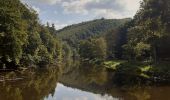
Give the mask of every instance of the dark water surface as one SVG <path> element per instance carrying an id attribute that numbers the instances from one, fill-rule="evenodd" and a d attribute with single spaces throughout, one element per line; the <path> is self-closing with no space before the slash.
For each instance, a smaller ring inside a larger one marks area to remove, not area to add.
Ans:
<path id="1" fill-rule="evenodd" d="M 19 72 L 1 73 L 0 76 L 0 100 L 170 100 L 170 86 L 158 87 L 147 87 L 132 89 L 122 89 L 113 87 L 111 82 L 108 80 L 112 80 L 108 77 L 113 75 L 111 74 L 114 74 L 109 72 L 105 69 L 101 68 L 91 68 L 89 71 L 87 67 L 87 69 L 73 69 L 75 70 L 65 72 L 61 75 L 58 71 L 54 69 L 35 71 Z"/>

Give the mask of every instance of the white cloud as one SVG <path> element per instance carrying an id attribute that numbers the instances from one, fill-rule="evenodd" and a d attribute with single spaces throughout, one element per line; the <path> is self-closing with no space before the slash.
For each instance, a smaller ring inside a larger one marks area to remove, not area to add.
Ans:
<path id="1" fill-rule="evenodd" d="M 121 6 L 124 7 L 124 12 L 133 14 L 134 15 L 139 8 L 140 6 L 140 1 L 142 0 L 116 0 L 116 3 Z"/>
<path id="2" fill-rule="evenodd" d="M 92 1 L 93 0 L 76 0 L 68 2 L 63 2 L 62 6 L 64 9 L 64 13 L 68 14 L 73 13 L 80 14 L 80 13 L 84 14 L 88 14 L 87 8 L 86 10 L 85 8 L 86 4 Z"/>
<path id="3" fill-rule="evenodd" d="M 37 3 L 41 3 L 46 4 L 53 5 L 57 3 L 59 3 L 63 0 L 21 0 L 25 2 Z"/>
<path id="4" fill-rule="evenodd" d="M 100 18 L 102 17 L 110 19 L 119 18 L 133 17 L 138 9 L 139 9 L 140 3 L 138 3 L 142 0 L 20 0 L 24 2 L 24 3 L 28 3 L 33 9 L 37 11 L 37 12 L 40 16 L 41 20 L 43 20 L 43 23 L 48 21 L 46 20 L 49 19 L 54 20 L 49 23 L 54 23 L 56 27 L 56 29 L 60 29 L 67 25 L 80 22 L 86 20 L 88 20 L 96 18 Z M 60 21 L 55 21 L 55 19 L 53 18 L 57 18 L 61 16 Z M 72 14 L 71 17 L 66 17 L 70 15 L 71 14 Z M 68 18 L 66 21 L 65 18 Z M 67 15 L 64 14 L 69 14 Z M 71 22 L 68 21 L 70 20 Z"/>
<path id="5" fill-rule="evenodd" d="M 59 5 L 55 7 L 62 7 L 63 13 L 66 14 L 79 14 L 86 15 L 96 13 L 101 13 L 96 15 L 100 15 L 104 14 L 106 15 L 102 15 L 110 18 L 113 18 L 113 16 L 117 16 L 115 17 L 122 16 L 120 17 L 132 16 L 130 17 L 134 16 L 134 15 L 139 8 L 140 4 L 139 2 L 142 0 L 21 0 L 23 1 L 30 2 L 38 4 L 40 3 L 53 5 L 55 4 L 59 4 Z M 34 9 L 38 11 L 40 10 L 36 9 Z M 96 11 L 98 12 L 93 12 Z M 97 9 L 99 10 L 96 10 Z"/>
<path id="6" fill-rule="evenodd" d="M 96 18 L 100 18 L 103 17 L 108 19 L 117 18 L 121 18 L 124 16 L 120 13 L 118 13 L 114 11 L 111 9 L 93 9 L 92 12 Z"/>
<path id="7" fill-rule="evenodd" d="M 40 9 L 40 8 L 33 6 L 31 7 L 39 14 L 41 10 Z"/>
<path id="8" fill-rule="evenodd" d="M 59 3 L 63 0 L 37 0 L 44 3 L 53 4 L 51 5 L 58 3 Z"/>
<path id="9" fill-rule="evenodd" d="M 55 13 L 57 16 L 58 12 L 59 11 L 54 11 L 54 15 Z"/>
<path id="10" fill-rule="evenodd" d="M 139 8 L 140 4 L 140 1 L 142 0 L 116 0 L 117 4 L 122 5 L 120 6 L 124 6 L 124 8 L 126 8 L 128 10 L 135 10 Z"/>
<path id="11" fill-rule="evenodd" d="M 62 6 L 65 14 L 72 14 L 70 13 L 77 14 L 97 14 L 94 16 L 97 16 L 109 18 L 131 17 L 134 16 L 134 15 L 139 8 L 140 4 L 138 3 L 142 0 L 67 0 L 67 2 L 65 1 L 62 2 Z"/>

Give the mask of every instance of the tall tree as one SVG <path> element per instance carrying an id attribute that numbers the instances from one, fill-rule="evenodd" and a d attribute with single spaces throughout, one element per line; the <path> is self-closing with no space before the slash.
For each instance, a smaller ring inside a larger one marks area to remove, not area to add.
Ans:
<path id="1" fill-rule="evenodd" d="M 107 47 L 106 42 L 103 38 L 97 38 L 99 39 L 94 39 L 86 40 L 81 42 L 79 48 L 80 50 L 79 51 L 80 55 L 83 60 L 94 61 L 94 62 L 101 61 L 105 60 L 106 56 L 106 51 Z"/>
<path id="2" fill-rule="evenodd" d="M 161 48 L 160 49 L 160 45 L 163 45 L 161 44 L 160 43 L 161 38 L 165 37 L 163 36 L 168 36 L 170 35 L 168 29 L 169 31 L 169 25 L 168 25 L 170 20 L 167 18 L 169 18 L 168 9 L 170 9 L 170 4 L 169 0 L 144 0 L 141 4 L 140 10 L 137 13 L 134 18 L 134 25 L 129 29 L 128 36 L 128 44 L 132 46 L 132 48 L 135 48 L 138 44 L 139 43 L 143 42 L 145 44 L 149 44 L 151 48 L 151 56 L 155 62 L 158 60 L 159 56 L 158 54 Z"/>
<path id="3" fill-rule="evenodd" d="M 0 43 L 0 59 L 3 59 L 3 63 L 8 62 L 14 62 L 12 63 L 17 64 L 19 63 L 22 56 L 22 49 L 23 45 L 27 42 L 27 38 L 26 27 L 25 20 L 22 19 L 22 11 L 21 13 L 20 9 L 22 6 L 22 5 L 19 0 L 4 0 L 6 1 L 1 0 L 0 3 L 1 7 L 0 5 L 0 38 L 1 38 Z"/>

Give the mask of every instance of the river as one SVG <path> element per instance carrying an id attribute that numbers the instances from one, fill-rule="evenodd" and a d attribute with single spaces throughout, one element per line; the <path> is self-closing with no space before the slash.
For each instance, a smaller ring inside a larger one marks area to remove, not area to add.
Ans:
<path id="1" fill-rule="evenodd" d="M 70 71 L 65 72 L 62 74 L 58 72 L 59 71 L 52 68 L 48 70 L 44 69 L 37 71 L 29 70 L 31 71 L 21 72 L 15 72 L 1 73 L 0 88 L 1 93 L 0 94 L 0 100 L 169 100 L 170 98 L 170 86 L 164 86 L 142 87 L 136 87 L 132 89 L 122 88 L 115 87 L 114 84 L 112 87 L 112 82 L 108 81 L 111 79 L 107 76 L 113 75 L 105 69 L 101 68 L 93 68 L 89 70 L 89 68 L 81 69 L 80 68 Z"/>

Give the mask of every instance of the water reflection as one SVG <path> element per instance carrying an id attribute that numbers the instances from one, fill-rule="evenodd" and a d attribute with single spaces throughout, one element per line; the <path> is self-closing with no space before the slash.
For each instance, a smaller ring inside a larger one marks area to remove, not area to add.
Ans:
<path id="1" fill-rule="evenodd" d="M 81 91 L 81 90 L 68 87 L 65 86 L 61 84 L 58 84 L 54 95 L 53 97 L 51 96 L 50 95 L 47 99 L 46 97 L 45 100 L 119 100 L 117 99 L 113 99 L 112 96 L 110 96 L 106 95 L 102 96 L 98 94 L 94 94 L 89 92 Z"/>
<path id="2" fill-rule="evenodd" d="M 5 76 L 19 79 L 24 78 L 21 80 L 8 80 L 2 81 L 2 79 L 1 78 L 0 87 L 0 100 L 169 100 L 170 96 L 169 94 L 170 92 L 170 86 L 145 87 L 132 89 L 125 89 L 115 88 L 112 82 L 112 77 L 114 77 L 114 73 L 106 69 L 101 66 L 87 65 L 86 64 L 77 67 L 73 67 L 75 68 L 71 70 L 68 70 L 62 74 L 59 74 L 58 70 L 52 68 L 47 70 L 32 71 L 28 71 L 23 73 L 19 73 L 11 74 L 11 73 L 7 75 L 2 73 L 1 72 L 0 77 Z"/>
<path id="3" fill-rule="evenodd" d="M 23 80 L 7 81 L 1 82 L 0 85 L 0 92 L 1 90 L 0 96 L 0 100 L 40 100 L 45 99 L 43 98 L 49 95 L 49 94 L 53 95 L 55 91 L 56 85 L 58 79 L 57 74 L 59 72 L 52 70 L 42 70 L 38 72 L 34 71 L 28 72 L 24 74 L 19 73 L 17 73 L 21 75 L 16 75 L 16 77 L 20 76 L 25 77 Z"/>
<path id="4" fill-rule="evenodd" d="M 101 66 L 88 65 L 84 65 L 67 73 L 64 73 L 60 79 L 58 80 L 66 86 L 74 88 L 91 93 L 100 95 L 100 99 L 103 100 L 169 100 L 170 96 L 169 94 L 170 92 L 170 86 L 166 86 L 164 87 L 160 86 L 150 87 L 137 87 L 132 89 L 114 87 L 114 83 L 112 81 L 112 77 L 114 77 L 114 72 L 111 72 Z M 87 100 L 91 100 L 89 97 Z M 110 98 L 111 97 L 113 98 Z"/>

